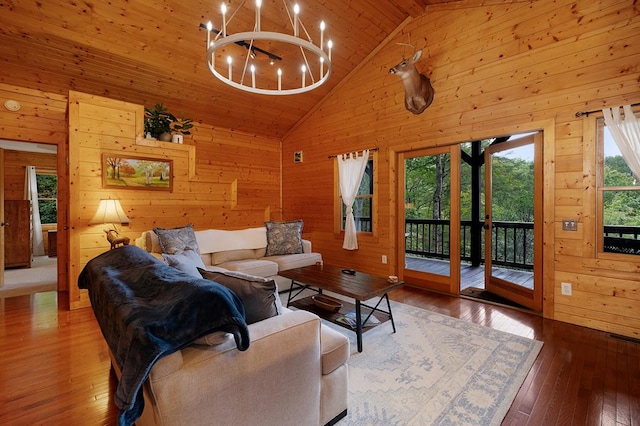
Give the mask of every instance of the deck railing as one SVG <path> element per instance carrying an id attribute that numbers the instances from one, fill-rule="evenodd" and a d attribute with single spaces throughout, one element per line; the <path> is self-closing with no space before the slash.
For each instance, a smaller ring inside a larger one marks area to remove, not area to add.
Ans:
<path id="1" fill-rule="evenodd" d="M 629 254 L 640 255 L 640 227 L 634 226 L 617 226 L 606 225 L 604 228 L 604 251 L 609 252 Z"/>
<path id="2" fill-rule="evenodd" d="M 503 266 L 520 269 L 529 270 L 533 269 L 533 223 L 519 222 L 501 222 L 497 221 L 492 223 L 493 227 L 492 237 L 493 241 L 492 264 L 499 266 Z M 417 256 L 441 259 L 448 259 L 450 251 L 449 221 L 445 220 L 423 219 L 405 219 L 405 253 Z M 473 262 L 471 251 L 471 237 L 472 221 L 461 221 L 460 243 L 461 259 L 466 261 Z M 483 244 L 480 262 L 484 263 L 485 254 Z M 481 229 L 483 224 L 481 223 L 477 226 Z"/>
<path id="3" fill-rule="evenodd" d="M 517 222 L 493 221 L 491 261 L 493 265 L 525 270 L 533 270 L 534 243 L 533 222 Z M 445 220 L 423 219 L 405 219 L 405 253 L 416 256 L 440 259 L 449 259 L 450 248 L 449 227 L 449 221 Z M 634 226 L 604 226 L 604 251 L 640 255 L 640 227 Z M 473 263 L 471 244 L 472 221 L 461 221 L 460 244 L 460 252 L 461 260 Z M 480 256 L 479 263 L 484 263 L 485 256 L 483 243 Z M 477 224 L 477 229 L 482 229 L 483 222 Z M 484 242 L 484 231 L 482 231 L 482 239 Z"/>

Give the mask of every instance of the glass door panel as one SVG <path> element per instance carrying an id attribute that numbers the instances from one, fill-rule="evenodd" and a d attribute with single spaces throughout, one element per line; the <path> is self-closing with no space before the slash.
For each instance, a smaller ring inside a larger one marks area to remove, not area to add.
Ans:
<path id="1" fill-rule="evenodd" d="M 400 234 L 403 245 L 400 258 L 404 260 L 404 276 L 409 276 L 431 288 L 451 292 L 451 279 L 458 280 L 459 262 L 459 248 L 457 243 L 459 238 L 459 148 L 454 146 L 408 153 L 401 155 L 401 166 L 404 179 L 401 190 L 404 221 Z M 452 192 L 456 197 L 452 203 Z M 451 218 L 456 218 L 453 224 Z"/>
<path id="2" fill-rule="evenodd" d="M 541 174 L 540 167 L 535 160 L 535 152 L 541 145 L 542 135 L 538 133 L 488 147 L 485 151 L 485 285 L 486 290 L 527 307 L 537 310 L 541 310 L 541 288 L 536 288 L 534 272 L 539 251 L 536 245 L 540 243 L 540 218 L 542 194 L 540 182 Z"/>

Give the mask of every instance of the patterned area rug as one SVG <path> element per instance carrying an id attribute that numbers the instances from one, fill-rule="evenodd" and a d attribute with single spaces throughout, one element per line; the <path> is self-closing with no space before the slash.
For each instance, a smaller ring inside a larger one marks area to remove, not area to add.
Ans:
<path id="1" fill-rule="evenodd" d="M 350 386 L 348 416 L 339 422 L 341 426 L 354 425 L 500 425 L 541 348 L 543 343 L 395 302 L 391 302 L 398 333 L 392 333 L 391 322 L 386 322 L 363 335 L 363 353 L 358 353 L 356 349 L 355 334 L 335 325 L 331 326 L 348 336 L 351 342 L 351 356 L 349 363 Z"/>

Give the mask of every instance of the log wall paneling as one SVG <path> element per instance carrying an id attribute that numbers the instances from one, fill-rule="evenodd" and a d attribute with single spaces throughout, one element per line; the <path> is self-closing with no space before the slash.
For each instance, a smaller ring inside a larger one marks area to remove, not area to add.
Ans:
<path id="1" fill-rule="evenodd" d="M 640 259 L 633 257 L 617 260 L 596 258 L 592 242 L 595 235 L 595 148 L 584 118 L 575 118 L 575 112 L 640 101 L 640 48 L 637 37 L 640 26 L 640 12 L 636 4 L 626 0 L 598 1 L 543 0 L 463 8 L 429 5 L 425 14 L 410 21 L 372 55 L 283 139 L 283 213 L 287 219 L 302 218 L 313 235 L 314 246 L 327 261 L 384 275 L 398 272 L 400 259 L 388 258 L 394 262 L 383 266 L 380 259 L 398 241 L 391 231 L 395 225 L 394 172 L 396 153 L 544 128 L 544 290 L 543 315 L 551 318 L 639 338 L 640 302 L 637 292 L 640 285 Z M 328 155 L 373 146 L 379 146 L 379 174 L 378 240 L 361 240 L 358 252 L 343 251 L 341 238 L 332 232 L 334 195 L 331 164 Z M 424 53 L 416 68 L 431 78 L 435 91 L 434 103 L 420 116 L 405 111 L 402 81 L 387 72 L 402 56 L 401 45 L 409 36 Z M 567 217 L 579 220 L 578 232 L 561 231 L 560 220 Z M 561 281 L 573 282 L 574 297 L 561 296 L 559 290 Z M 293 152 L 304 150 L 304 163 L 292 163 Z M 546 123 L 541 128 L 533 123 Z"/>
<path id="2" fill-rule="evenodd" d="M 25 171 L 25 166 L 29 165 L 35 166 L 38 173 L 43 171 L 56 173 L 57 163 L 57 159 L 55 154 L 47 154 L 21 151 L 5 150 L 4 165 L 4 179 L 5 199 L 24 199 Z"/>
<path id="3" fill-rule="evenodd" d="M 236 229 L 262 225 L 267 220 L 280 218 L 280 144 L 272 139 L 261 136 L 244 134 L 199 123 L 183 145 L 143 139 L 143 106 L 70 91 L 69 102 L 69 154 L 71 198 L 70 221 L 70 263 L 69 304 L 72 309 L 89 305 L 89 301 L 85 291 L 78 290 L 75 283 L 81 270 L 89 260 L 107 250 L 108 246 L 102 225 L 89 225 L 101 198 L 118 198 L 131 221 L 129 225 L 119 227 L 121 233 L 133 240 L 143 232 L 156 226 L 163 227 L 183 226 L 189 222 L 196 229 L 216 228 L 223 229 Z M 111 188 L 102 188 L 102 156 L 106 153 L 173 160 L 173 188 L 172 192 Z"/>

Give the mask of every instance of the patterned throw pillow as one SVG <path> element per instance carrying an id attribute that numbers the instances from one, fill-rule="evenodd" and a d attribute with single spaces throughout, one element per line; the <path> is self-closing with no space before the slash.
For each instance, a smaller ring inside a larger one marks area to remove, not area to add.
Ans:
<path id="1" fill-rule="evenodd" d="M 246 320 L 247 324 L 251 324 L 277 315 L 280 313 L 278 309 L 277 302 L 279 298 L 277 291 L 277 286 L 274 280 L 233 271 L 218 272 L 197 268 L 203 278 L 216 282 L 228 288 L 236 294 L 242 301 L 245 308 Z"/>
<path id="2" fill-rule="evenodd" d="M 180 227 L 168 229 L 157 227 L 153 229 L 158 237 L 163 253 L 170 254 L 176 254 L 188 249 L 193 250 L 199 254 L 200 254 L 198 245 L 192 225 L 190 224 L 183 227 Z"/>
<path id="3" fill-rule="evenodd" d="M 282 255 L 289 254 L 298 254 L 303 253 L 302 236 L 303 224 L 302 220 L 285 222 L 265 222 L 267 233 L 267 243 L 266 256 Z"/>

